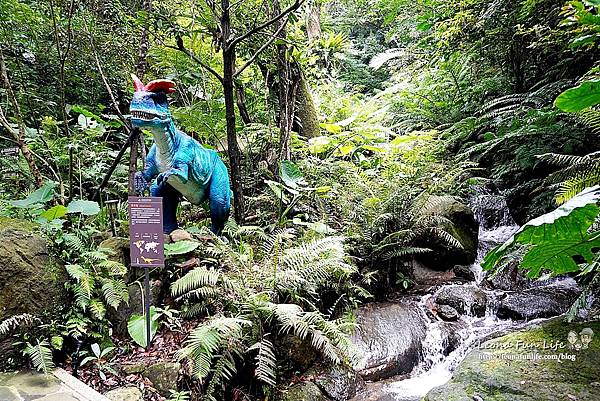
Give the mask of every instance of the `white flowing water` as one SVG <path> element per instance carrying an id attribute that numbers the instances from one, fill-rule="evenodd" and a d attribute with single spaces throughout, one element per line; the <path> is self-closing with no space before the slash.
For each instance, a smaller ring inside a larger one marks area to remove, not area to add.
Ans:
<path id="1" fill-rule="evenodd" d="M 454 370 L 470 351 L 486 338 L 495 333 L 517 326 L 515 321 L 497 319 L 496 314 L 499 304 L 498 298 L 502 291 L 485 290 L 487 297 L 486 313 L 483 317 L 461 316 L 459 330 L 452 334 L 460 337 L 458 346 L 446 356 L 443 351 L 447 349 L 448 335 L 444 333 L 448 326 L 444 327 L 446 323 L 432 316 L 428 309 L 428 300 L 436 294 L 428 294 L 423 296 L 419 304 L 424 316 L 427 316 L 427 333 L 422 345 L 422 360 L 407 377 L 387 379 L 381 390 L 382 400 L 407 401 L 419 401 L 433 388 L 445 384 L 451 377 Z M 487 251 L 509 239 L 517 231 L 518 227 L 510 215 L 503 197 L 486 193 L 475 197 L 471 203 L 476 218 L 480 224 L 479 235 L 479 245 L 477 261 L 470 267 L 476 279 L 474 283 L 460 284 L 466 286 L 480 286 L 485 276 L 480 264 Z"/>

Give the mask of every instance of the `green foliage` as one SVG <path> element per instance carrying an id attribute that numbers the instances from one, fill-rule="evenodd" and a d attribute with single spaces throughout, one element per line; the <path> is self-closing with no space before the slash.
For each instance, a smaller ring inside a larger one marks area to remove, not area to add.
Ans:
<path id="1" fill-rule="evenodd" d="M 588 263 L 592 263 L 596 257 L 595 251 L 600 245 L 600 232 L 588 232 L 600 211 L 597 203 L 600 198 L 600 192 L 596 186 L 585 190 L 552 212 L 532 220 L 527 223 L 508 241 L 486 255 L 482 267 L 489 270 L 499 263 L 513 244 L 524 244 L 530 246 L 523 258 L 520 266 L 528 271 L 528 275 L 533 278 L 537 278 L 544 269 L 556 274 L 562 274 L 581 270 L 574 258 L 580 257 Z"/>
<path id="2" fill-rule="evenodd" d="M 185 241 L 180 241 L 172 243 L 166 244 L 164 246 L 165 256 L 172 256 L 186 254 L 191 252 L 195 250 L 200 244 L 199 242 L 195 241 L 187 240 L 183 240 Z"/>
<path id="3" fill-rule="evenodd" d="M 586 81 L 575 87 L 562 92 L 556 99 L 554 103 L 556 107 L 565 112 L 577 112 L 600 103 L 600 81 L 593 80 L 591 81 Z"/>
<path id="4" fill-rule="evenodd" d="M 52 351 L 49 343 L 45 340 L 41 341 L 37 340 L 35 344 L 27 343 L 25 348 L 23 354 L 29 357 L 35 369 L 46 374 L 50 374 L 51 370 L 55 367 L 52 358 Z"/>
<path id="5" fill-rule="evenodd" d="M 289 230 L 276 230 L 271 234 L 257 233 L 263 244 L 259 249 L 262 258 L 251 263 L 241 252 L 246 246 L 242 236 L 237 237 L 239 252 L 219 241 L 208 248 L 207 253 L 227 266 L 227 271 L 211 267 L 210 260 L 205 260 L 202 265 L 187 273 L 172 285 L 172 294 L 187 305 L 183 315 L 194 315 L 201 311 L 226 309 L 197 327 L 190 335 L 178 356 L 192 360 L 194 376 L 208 380 L 207 399 L 218 399 L 218 388 L 237 374 L 239 361 L 254 361 L 256 379 L 269 386 L 275 386 L 279 356 L 275 351 L 274 345 L 287 335 L 293 335 L 307 341 L 328 359 L 337 363 L 350 356 L 350 344 L 346 333 L 349 325 L 343 318 L 337 319 L 332 316 L 335 311 L 324 313 L 319 308 L 323 291 L 332 290 L 350 302 L 358 302 L 359 293 L 349 284 L 350 275 L 357 272 L 346 260 L 342 239 L 338 237 L 317 238 L 291 247 L 295 235 Z M 239 227 L 237 232 L 250 231 Z"/>
<path id="6" fill-rule="evenodd" d="M 133 314 L 130 318 L 127 326 L 128 332 L 132 339 L 141 347 L 147 347 L 147 338 L 146 316 L 144 315 Z M 154 306 L 150 306 L 150 341 L 154 338 L 158 329 L 158 320 L 159 316 Z"/>

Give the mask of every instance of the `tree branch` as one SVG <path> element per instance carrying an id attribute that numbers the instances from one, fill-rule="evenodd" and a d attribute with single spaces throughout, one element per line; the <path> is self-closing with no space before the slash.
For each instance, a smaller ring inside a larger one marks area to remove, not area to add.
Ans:
<path id="1" fill-rule="evenodd" d="M 234 39 L 228 44 L 227 43 L 228 48 L 233 47 L 242 41 L 278 21 L 297 9 L 302 5 L 305 0 L 296 0 L 293 4 L 276 16 L 269 20 L 248 31 L 242 35 Z"/>
<path id="2" fill-rule="evenodd" d="M 184 47 L 183 40 L 179 35 L 177 38 L 177 46 L 165 45 L 166 47 L 177 50 L 181 51 L 217 78 L 223 84 L 223 77 L 215 70 L 207 64 L 202 61 L 194 54 L 190 50 Z"/>
<path id="3" fill-rule="evenodd" d="M 247 67 L 251 65 L 260 54 L 276 39 L 278 35 L 286 26 L 286 22 L 281 25 L 278 29 L 271 37 L 271 38 L 266 41 L 252 56 L 242 67 L 235 72 L 233 76 L 234 78 L 240 75 Z"/>

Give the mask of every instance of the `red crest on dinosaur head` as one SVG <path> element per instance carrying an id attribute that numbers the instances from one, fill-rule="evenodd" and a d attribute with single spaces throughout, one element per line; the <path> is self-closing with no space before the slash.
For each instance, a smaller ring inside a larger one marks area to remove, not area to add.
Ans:
<path id="1" fill-rule="evenodd" d="M 156 92 L 162 91 L 166 93 L 171 93 L 175 92 L 175 83 L 170 80 L 162 79 L 154 80 L 145 85 L 143 85 L 142 81 L 134 74 L 132 74 L 133 83 L 135 92 L 141 91 Z"/>

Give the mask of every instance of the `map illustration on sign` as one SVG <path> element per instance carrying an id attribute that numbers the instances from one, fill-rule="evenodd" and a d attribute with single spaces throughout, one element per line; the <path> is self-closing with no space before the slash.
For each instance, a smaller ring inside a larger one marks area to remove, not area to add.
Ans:
<path id="1" fill-rule="evenodd" d="M 162 198 L 158 197 L 141 197 L 129 196 L 129 203 L 130 229 L 130 249 L 131 265 L 138 267 L 160 267 L 164 266 L 164 240 L 162 218 Z"/>

